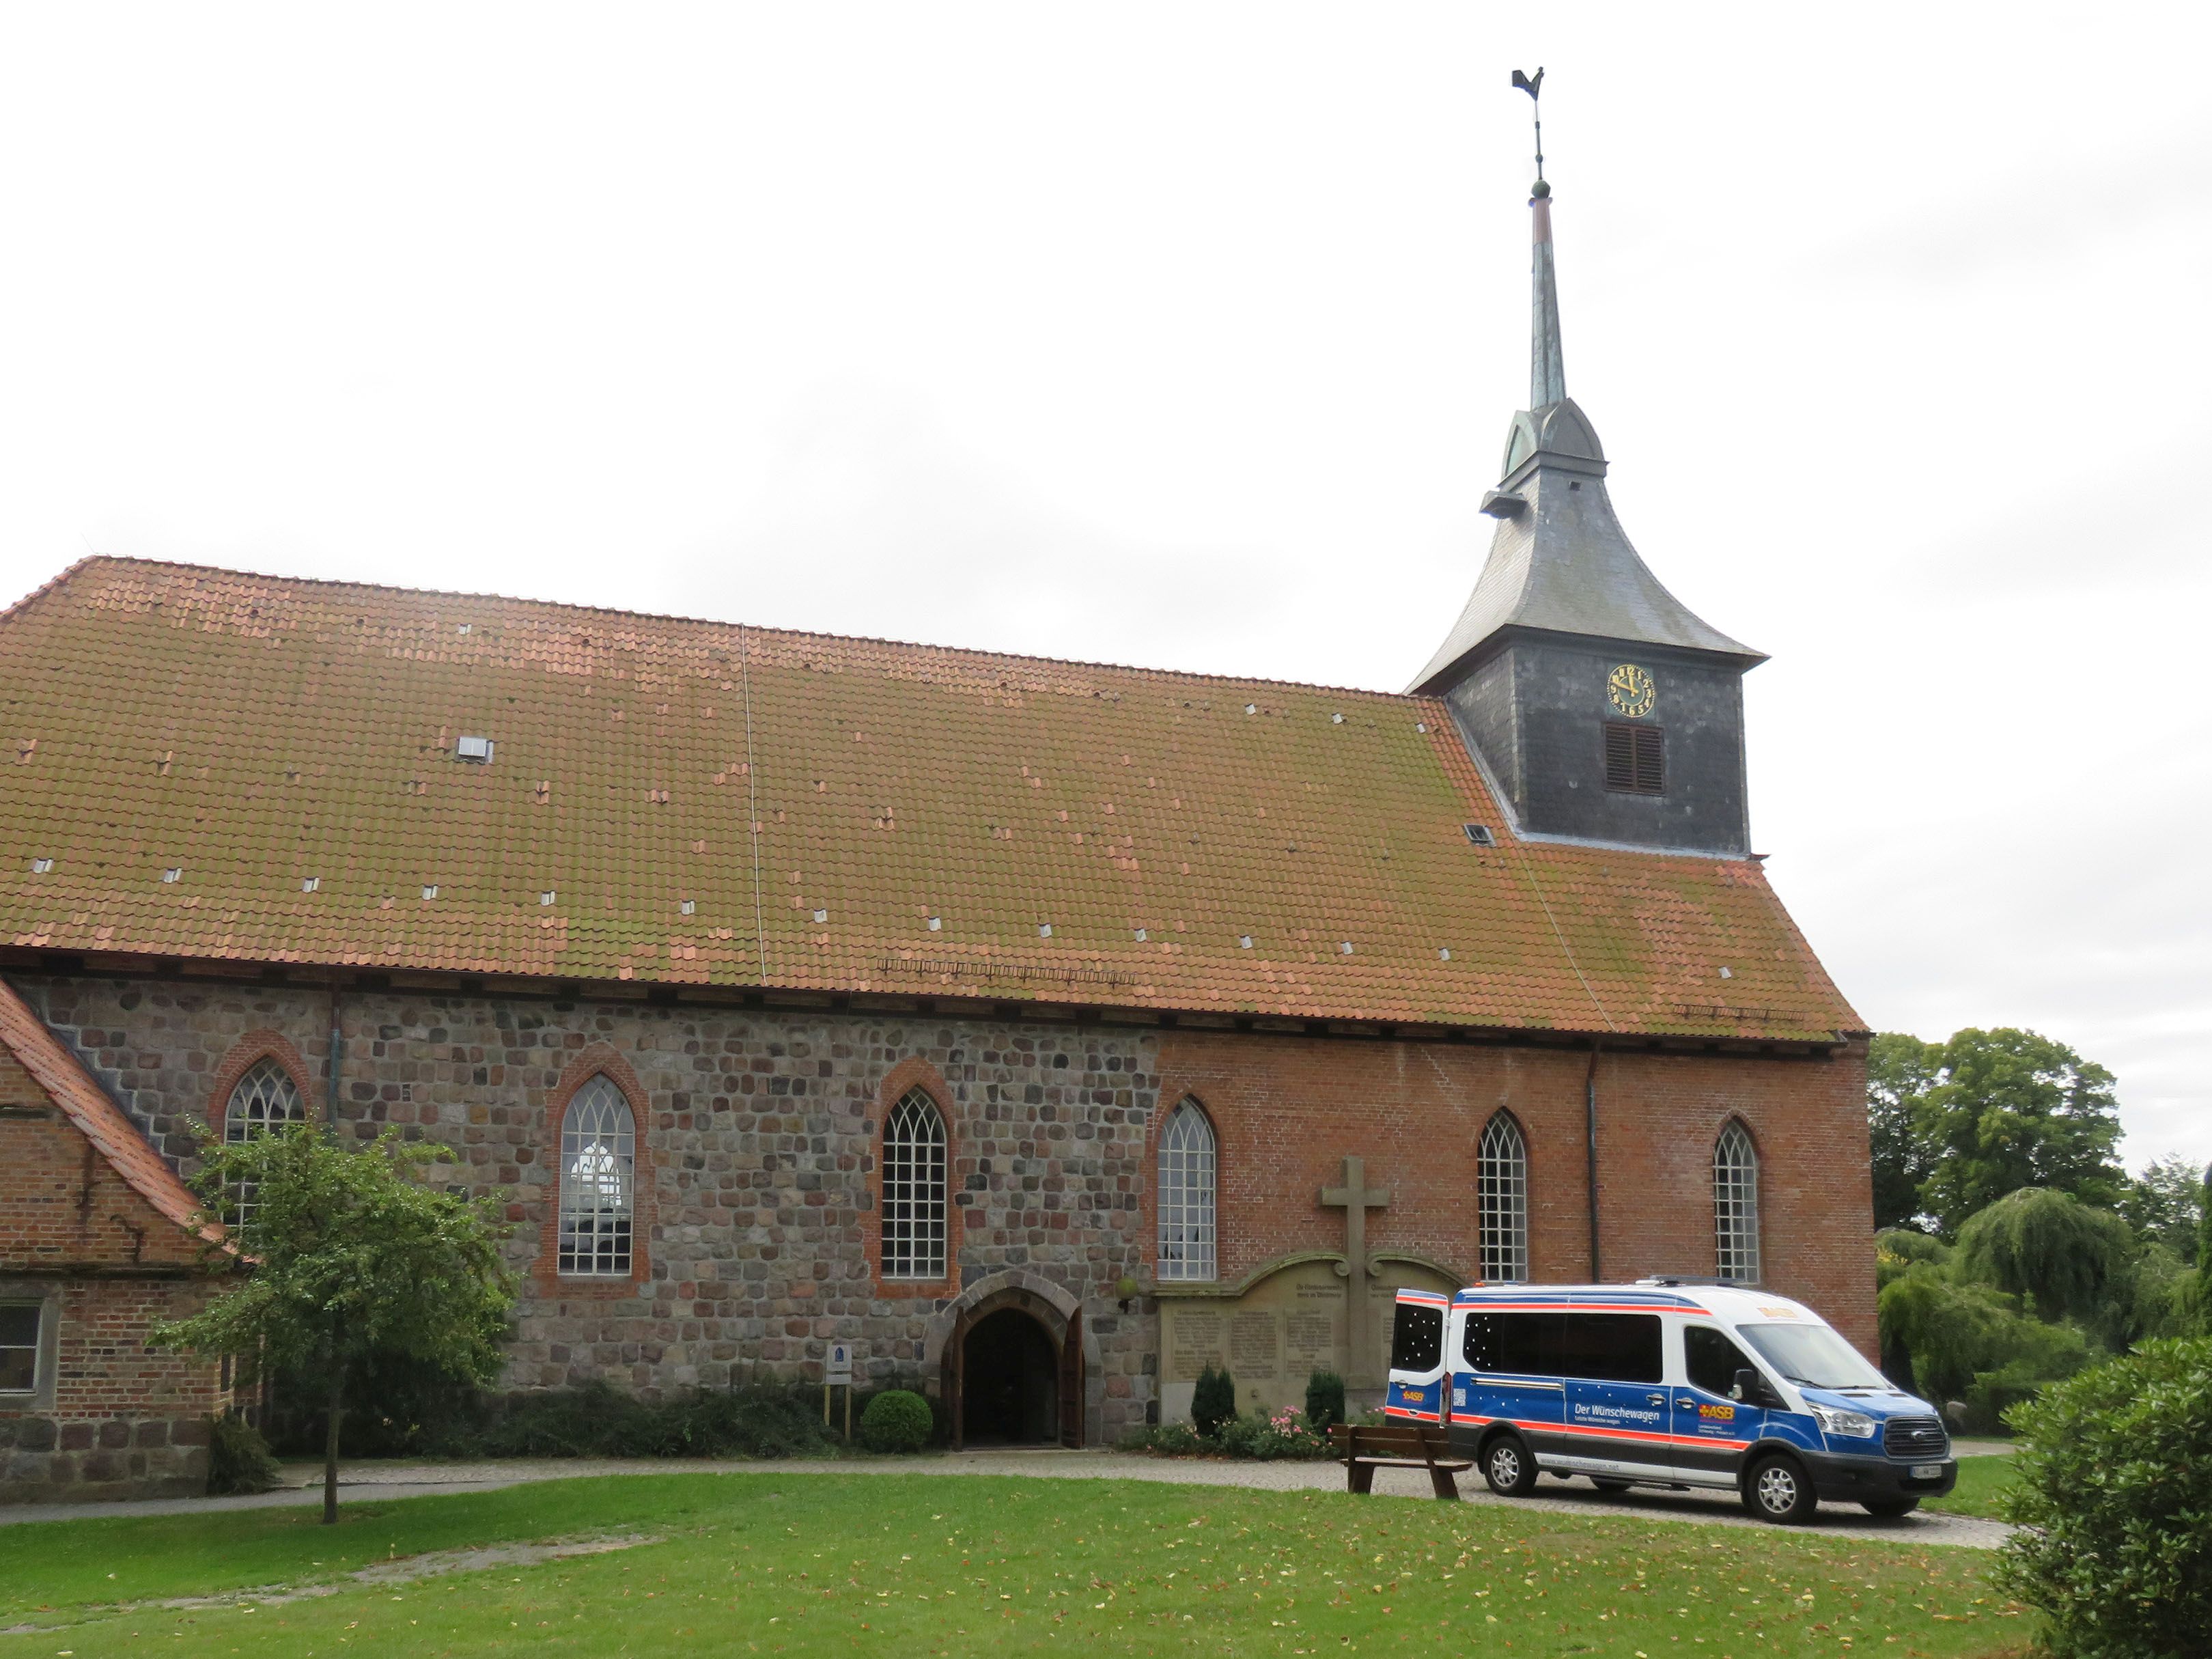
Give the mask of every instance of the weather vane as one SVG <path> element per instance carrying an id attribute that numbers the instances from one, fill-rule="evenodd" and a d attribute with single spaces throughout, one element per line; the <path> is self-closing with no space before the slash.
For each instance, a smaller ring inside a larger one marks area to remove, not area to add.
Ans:
<path id="1" fill-rule="evenodd" d="M 1540 94 L 1545 71 L 1541 66 L 1532 77 L 1517 70 L 1512 71 L 1512 84 L 1515 88 L 1525 91 L 1531 98 L 1534 111 L 1537 180 L 1534 193 L 1540 196 L 1549 195 L 1548 186 L 1544 179 Z"/>

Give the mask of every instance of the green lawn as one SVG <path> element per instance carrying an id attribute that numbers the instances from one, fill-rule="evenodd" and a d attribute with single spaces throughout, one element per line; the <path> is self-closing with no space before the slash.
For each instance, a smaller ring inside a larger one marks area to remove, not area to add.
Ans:
<path id="1" fill-rule="evenodd" d="M 2015 1468 L 2012 1457 L 2003 1455 L 1978 1455 L 1960 1459 L 1957 1481 L 1953 1492 L 1940 1498 L 1926 1500 L 1923 1508 L 1991 1519 L 2000 1519 L 1996 1505 L 1997 1496 L 2010 1486 Z"/>
<path id="2" fill-rule="evenodd" d="M 568 1480 L 484 1494 L 357 1504 L 330 1530 L 307 1509 L 58 1522 L 0 1528 L 0 1626 L 36 1622 L 37 1632 L 0 1637 L 0 1656 L 161 1652 L 168 1656 L 544 1653 L 1003 1655 L 1070 1652 L 1310 1655 L 1360 1650 L 1732 1659 L 1753 1654 L 1878 1652 L 1901 1659 L 1973 1659 L 2020 1650 L 2028 1621 L 1989 1589 L 1983 1553 L 1752 1529 L 1307 1492 L 1274 1493 L 1136 1482 L 750 1473 Z M 341 1590 L 324 1598 L 275 1601 L 272 1587 L 330 1580 L 363 1564 L 491 1542 L 643 1532 L 659 1540 L 613 1553 Z M 257 1594 L 183 1609 L 112 1604 L 250 1588 Z"/>

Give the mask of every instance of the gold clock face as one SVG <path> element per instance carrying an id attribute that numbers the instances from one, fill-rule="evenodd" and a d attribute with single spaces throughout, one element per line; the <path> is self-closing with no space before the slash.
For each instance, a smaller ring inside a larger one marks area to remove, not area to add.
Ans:
<path id="1" fill-rule="evenodd" d="M 1610 702 L 1620 714 L 1633 718 L 1641 718 L 1650 714 L 1656 701 L 1656 684 L 1651 675 L 1642 667 L 1633 665 L 1623 665 L 1614 668 L 1607 678 L 1607 691 Z"/>

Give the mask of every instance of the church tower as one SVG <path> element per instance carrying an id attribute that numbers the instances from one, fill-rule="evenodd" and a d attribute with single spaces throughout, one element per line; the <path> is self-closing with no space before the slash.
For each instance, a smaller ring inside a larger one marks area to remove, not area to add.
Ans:
<path id="1" fill-rule="evenodd" d="M 1411 690 L 1443 697 L 1524 833 L 1741 857 L 1749 851 L 1741 677 L 1765 658 L 1697 617 L 1662 585 L 1635 551 L 1615 515 L 1606 489 L 1607 459 L 1590 421 L 1566 393 L 1553 260 L 1550 188 L 1542 179 L 1540 137 L 1539 177 L 1533 191 L 1533 335 L 1529 407 L 1513 416 L 1498 486 L 1484 495 L 1481 510 L 1498 521 L 1487 561 L 1458 620 Z"/>

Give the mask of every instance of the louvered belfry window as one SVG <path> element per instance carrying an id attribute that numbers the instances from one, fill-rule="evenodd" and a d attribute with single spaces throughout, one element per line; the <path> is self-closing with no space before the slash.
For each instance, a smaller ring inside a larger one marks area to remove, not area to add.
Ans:
<path id="1" fill-rule="evenodd" d="M 563 1116 L 561 1164 L 558 1272 L 572 1275 L 626 1277 L 632 1273 L 635 1153 L 635 1119 L 626 1097 L 611 1079 L 603 1074 L 592 1076 L 573 1097 Z"/>
<path id="2" fill-rule="evenodd" d="M 1157 1277 L 1162 1280 L 1213 1280 L 1216 1276 L 1216 1141 L 1211 1125 L 1197 1103 L 1186 1099 L 1176 1107 L 1160 1139 L 1158 1156 L 1158 1238 Z"/>
<path id="3" fill-rule="evenodd" d="M 1760 1275 L 1757 1154 L 1747 1131 L 1740 1122 L 1731 1121 L 1718 1137 L 1714 1153 L 1714 1200 L 1717 1242 L 1717 1275 L 1746 1285 L 1757 1284 Z"/>
<path id="4" fill-rule="evenodd" d="M 223 1115 L 224 1142 L 239 1145 L 307 1118 L 298 1086 L 289 1073 L 274 1059 L 264 1058 L 253 1065 L 240 1079 L 228 1097 Z M 255 1183 L 240 1181 L 233 1188 L 226 1221 L 231 1227 L 243 1227 L 250 1221 L 255 1205 Z"/>
<path id="5" fill-rule="evenodd" d="M 1480 1139 L 1478 1159 L 1479 1237 L 1481 1277 L 1485 1282 L 1517 1282 L 1527 1279 L 1527 1158 L 1525 1142 L 1518 1125 L 1510 1115 L 1501 1110 L 1492 1118 Z"/>
<path id="6" fill-rule="evenodd" d="M 902 1097 L 886 1122 L 884 1137 L 882 1198 L 882 1273 L 884 1279 L 940 1279 L 945 1276 L 947 1249 L 947 1141 L 944 1121 L 929 1095 L 917 1088 Z"/>
<path id="7" fill-rule="evenodd" d="M 1665 792 L 1663 731 L 1658 727 L 1622 722 L 1607 722 L 1604 726 L 1605 785 L 1611 791 L 1656 795 Z"/>

